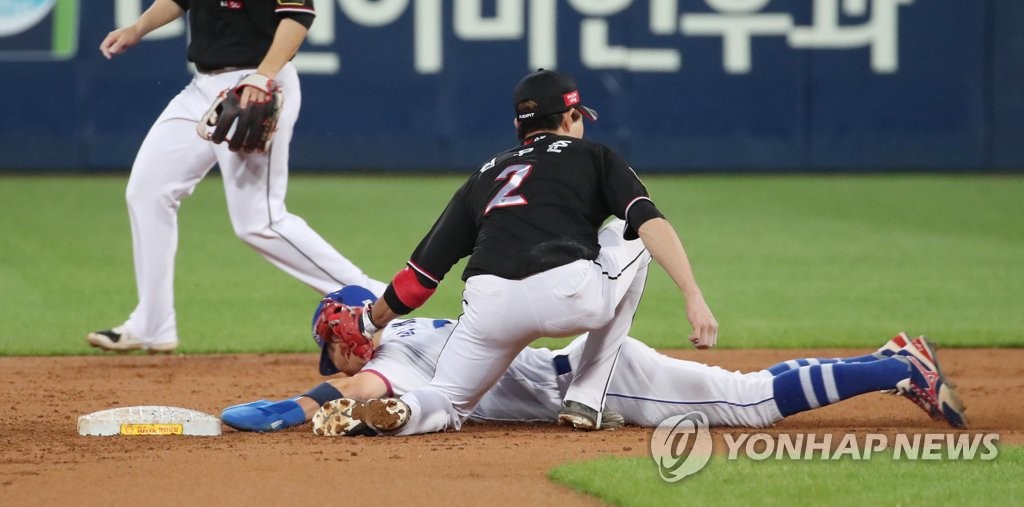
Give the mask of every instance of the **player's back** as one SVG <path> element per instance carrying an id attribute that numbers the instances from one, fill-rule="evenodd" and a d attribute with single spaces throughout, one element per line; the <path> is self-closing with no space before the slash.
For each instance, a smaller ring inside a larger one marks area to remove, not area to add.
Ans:
<path id="1" fill-rule="evenodd" d="M 581 139 L 544 133 L 529 139 L 527 143 L 498 155 L 482 167 L 471 187 L 467 204 L 477 221 L 478 235 L 464 278 L 478 274 L 493 274 L 504 278 L 517 279 L 580 259 L 595 259 L 598 253 L 597 228 L 612 212 L 602 191 L 602 184 L 607 147 Z"/>

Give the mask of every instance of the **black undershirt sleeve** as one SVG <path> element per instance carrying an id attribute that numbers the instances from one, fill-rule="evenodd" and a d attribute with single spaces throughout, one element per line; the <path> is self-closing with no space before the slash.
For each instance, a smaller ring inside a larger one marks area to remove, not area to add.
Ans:
<path id="1" fill-rule="evenodd" d="M 623 238 L 627 240 L 633 240 L 638 238 L 638 232 L 640 227 L 649 220 L 656 218 L 664 218 L 664 215 L 658 209 L 650 199 L 641 199 L 636 201 L 626 210 L 626 226 L 623 232 Z"/>
<path id="2" fill-rule="evenodd" d="M 297 22 L 302 25 L 306 28 L 309 29 L 313 23 L 316 15 L 309 13 L 285 12 L 279 14 L 283 18 L 291 19 Z"/>

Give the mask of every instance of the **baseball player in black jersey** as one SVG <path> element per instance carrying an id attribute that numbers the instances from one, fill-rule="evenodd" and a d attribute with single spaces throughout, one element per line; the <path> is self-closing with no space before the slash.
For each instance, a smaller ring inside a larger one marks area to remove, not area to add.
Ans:
<path id="1" fill-rule="evenodd" d="M 488 160 L 456 193 L 403 269 L 397 273 L 378 301 L 345 314 L 333 331 L 349 340 L 354 333 L 368 337 L 398 315 L 409 313 L 425 302 L 458 259 L 470 256 L 464 274 L 463 313 L 438 357 L 437 370 L 430 386 L 412 391 L 398 399 L 376 400 L 352 404 L 348 401 L 330 402 L 348 409 L 332 415 L 339 425 L 403 435 L 458 428 L 522 349 L 539 336 L 568 337 L 589 330 L 589 337 L 558 417 L 560 423 L 587 430 L 618 427 L 623 417 L 603 409 L 609 378 L 643 291 L 644 278 L 633 276 L 639 259 L 620 261 L 603 255 L 598 244 L 598 229 L 611 215 L 625 220 L 624 239 L 640 239 L 650 254 L 665 269 L 686 298 L 686 315 L 694 329 L 689 340 L 700 349 L 715 345 L 718 324 L 704 300 L 678 236 L 652 202 L 644 185 L 626 162 L 609 147 L 583 139 L 583 117 L 596 121 L 597 112 L 583 105 L 574 79 L 554 71 L 540 70 L 526 76 L 514 89 L 515 125 L 521 144 Z"/>
<path id="2" fill-rule="evenodd" d="M 134 24 L 111 32 L 102 42 L 99 49 L 108 59 L 137 44 L 144 35 L 188 13 L 190 36 L 188 59 L 195 64 L 197 75 L 169 104 L 153 125 L 137 154 L 126 191 L 132 230 L 134 261 L 139 303 L 124 325 L 88 334 L 88 343 L 106 350 L 172 351 L 178 344 L 173 288 L 174 259 L 177 246 L 177 209 L 216 162 L 221 171 L 232 227 L 239 237 L 275 265 L 324 295 L 347 284 L 363 285 L 379 294 L 385 285 L 370 278 L 285 207 L 289 143 L 302 100 L 298 74 L 291 62 L 315 17 L 313 0 L 156 0 Z M 197 125 L 225 89 L 238 94 L 242 111 L 251 103 L 265 104 L 277 88 L 283 97 L 272 146 L 250 152 L 232 150 L 228 144 L 215 144 L 197 135 Z"/>

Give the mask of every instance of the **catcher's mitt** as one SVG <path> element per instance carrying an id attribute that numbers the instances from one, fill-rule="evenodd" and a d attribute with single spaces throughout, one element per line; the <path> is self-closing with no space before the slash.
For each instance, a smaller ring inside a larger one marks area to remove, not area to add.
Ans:
<path id="1" fill-rule="evenodd" d="M 327 296 L 322 302 L 322 308 L 314 329 L 318 337 L 326 344 L 334 342 L 341 344 L 343 350 L 365 360 L 371 359 L 373 354 L 372 334 L 368 337 L 362 330 L 360 324 L 364 308 L 358 307 L 354 308 L 338 302 Z"/>
<path id="2" fill-rule="evenodd" d="M 223 90 L 197 125 L 197 131 L 200 137 L 218 144 L 227 140 L 229 149 L 233 151 L 243 150 L 245 152 L 266 151 L 270 146 L 283 103 L 283 95 L 279 86 L 274 80 L 260 74 L 254 73 L 243 77 L 236 86 Z M 267 94 L 269 98 L 264 102 L 249 102 L 245 109 L 241 108 L 240 100 L 243 89 L 248 86 L 256 88 Z"/>

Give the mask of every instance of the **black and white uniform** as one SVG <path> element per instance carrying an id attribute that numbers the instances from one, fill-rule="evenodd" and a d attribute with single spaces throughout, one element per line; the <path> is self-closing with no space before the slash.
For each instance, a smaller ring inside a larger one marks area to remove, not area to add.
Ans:
<path id="1" fill-rule="evenodd" d="M 188 13 L 190 32 L 188 56 L 199 71 L 194 78 L 169 104 L 150 129 L 136 157 L 126 191 L 132 230 L 134 261 L 139 301 L 124 327 L 126 331 L 148 346 L 174 344 L 178 339 L 174 306 L 173 278 L 177 239 L 177 214 L 179 206 L 216 163 L 220 167 L 230 218 L 235 234 L 272 263 L 324 295 L 347 284 L 359 284 L 379 294 L 385 285 L 368 277 L 299 218 L 285 209 L 289 145 L 302 100 L 298 75 L 292 63 L 283 67 L 275 79 L 283 89 L 284 101 L 272 148 L 266 153 L 230 152 L 226 143 L 214 144 L 197 136 L 196 124 L 222 90 L 236 85 L 240 78 L 254 72 L 270 47 L 279 22 L 287 17 L 309 27 L 315 15 L 312 0 L 251 0 L 225 1 L 173 0 Z"/>
<path id="2" fill-rule="evenodd" d="M 492 158 L 456 192 L 443 214 L 416 249 L 404 271 L 416 273 L 415 284 L 434 287 L 458 260 L 468 255 L 463 296 L 463 313 L 438 358 L 437 369 L 430 385 L 407 393 L 402 399 L 411 407 L 412 418 L 397 434 L 413 434 L 458 428 L 521 350 L 538 337 L 570 337 L 585 331 L 591 331 L 565 398 L 599 409 L 604 406 L 605 395 L 618 350 L 629 328 L 643 290 L 645 278 L 634 275 L 649 255 L 637 239 L 636 229 L 648 220 L 661 215 L 648 197 L 647 190 L 628 164 L 608 147 L 582 139 L 548 134 L 530 137 L 521 145 Z M 598 243 L 598 228 L 610 215 L 625 220 L 614 225 L 619 243 L 632 243 L 635 256 L 608 255 L 610 243 Z M 404 277 L 400 272 L 383 296 L 398 313 L 408 313 L 414 306 L 402 302 Z"/>

